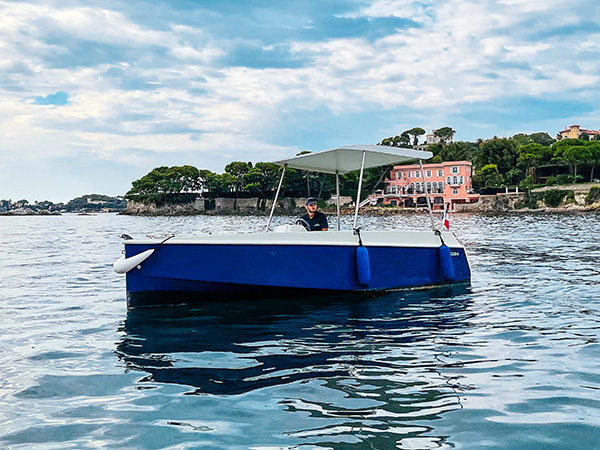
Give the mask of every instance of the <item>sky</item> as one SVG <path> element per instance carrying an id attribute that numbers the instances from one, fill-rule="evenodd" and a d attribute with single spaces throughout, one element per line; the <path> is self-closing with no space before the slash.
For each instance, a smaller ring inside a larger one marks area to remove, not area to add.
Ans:
<path id="1" fill-rule="evenodd" d="M 469 141 L 543 131 L 553 135 L 573 123 L 589 129 L 600 129 L 600 3 L 596 0 L 311 0 L 151 0 L 100 0 L 0 1 L 0 199 L 64 202 L 86 194 L 125 195 L 134 181 L 158 166 L 191 165 L 222 174 L 229 161 L 270 161 L 289 157 L 305 150 L 316 151 L 349 144 L 373 144 L 415 126 L 429 131 L 450 125 L 456 131 L 455 140 Z"/>

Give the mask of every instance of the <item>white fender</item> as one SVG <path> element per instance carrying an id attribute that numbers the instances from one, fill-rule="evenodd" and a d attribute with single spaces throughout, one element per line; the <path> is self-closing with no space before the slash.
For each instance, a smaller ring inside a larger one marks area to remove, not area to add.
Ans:
<path id="1" fill-rule="evenodd" d="M 121 274 L 126 273 L 143 262 L 151 255 L 152 255 L 155 249 L 150 249 L 128 258 L 124 256 L 118 259 L 113 265 L 113 270 L 117 273 Z"/>

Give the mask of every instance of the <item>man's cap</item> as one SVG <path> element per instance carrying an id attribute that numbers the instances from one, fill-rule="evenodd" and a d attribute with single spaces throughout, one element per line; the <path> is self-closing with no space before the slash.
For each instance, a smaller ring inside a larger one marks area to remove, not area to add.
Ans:
<path id="1" fill-rule="evenodd" d="M 305 204 L 307 205 L 312 204 L 317 202 L 315 198 L 311 197 L 308 197 L 306 200 Z"/>

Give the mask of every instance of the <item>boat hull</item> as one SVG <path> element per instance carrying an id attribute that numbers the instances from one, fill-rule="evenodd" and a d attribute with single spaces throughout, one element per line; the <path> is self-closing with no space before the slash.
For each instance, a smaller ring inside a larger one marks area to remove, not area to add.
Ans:
<path id="1" fill-rule="evenodd" d="M 454 239 L 447 238 L 453 273 L 451 280 L 442 268 L 439 238 L 412 238 L 402 245 L 406 238 L 393 240 L 390 245 L 383 245 L 384 239 L 363 233 L 364 248 L 361 259 L 357 259 L 358 241 L 351 235 L 333 239 L 334 233 L 296 233 L 302 236 L 289 239 L 254 239 L 250 237 L 236 241 L 221 241 L 217 238 L 197 241 L 173 241 L 163 244 L 150 241 L 126 242 L 125 258 L 129 258 L 154 248 L 154 253 L 138 266 L 127 272 L 126 279 L 129 306 L 160 303 L 187 303 L 191 301 L 207 301 L 269 297 L 281 297 L 344 294 L 352 292 L 376 291 L 423 286 L 470 282 L 470 271 L 464 248 Z M 369 277 L 365 278 L 360 265 L 368 264 Z"/>

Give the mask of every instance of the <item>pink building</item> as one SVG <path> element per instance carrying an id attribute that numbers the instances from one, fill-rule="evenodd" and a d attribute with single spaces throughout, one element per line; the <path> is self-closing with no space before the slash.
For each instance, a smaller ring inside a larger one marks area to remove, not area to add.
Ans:
<path id="1" fill-rule="evenodd" d="M 385 205 L 404 207 L 426 206 L 425 188 L 428 192 L 433 209 L 443 209 L 445 203 L 450 203 L 452 211 L 456 203 L 476 203 L 479 199 L 479 194 L 474 193 L 472 189 L 472 164 L 468 161 L 452 161 L 433 164 L 427 164 L 423 166 L 424 180 L 420 165 L 407 165 L 395 166 L 390 173 L 390 178 L 385 180 L 386 186 L 384 191 L 380 191 L 373 196 L 371 200 L 380 201 Z"/>

